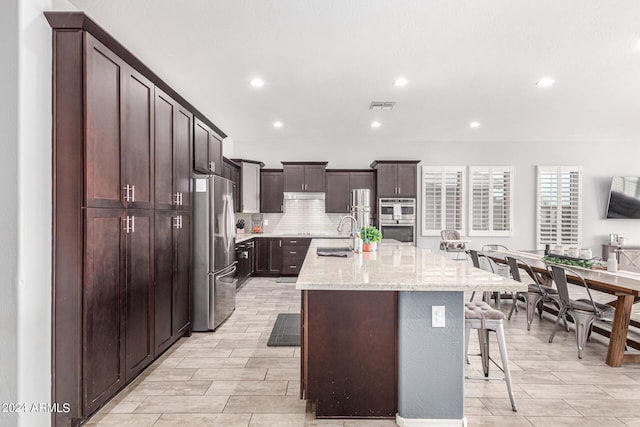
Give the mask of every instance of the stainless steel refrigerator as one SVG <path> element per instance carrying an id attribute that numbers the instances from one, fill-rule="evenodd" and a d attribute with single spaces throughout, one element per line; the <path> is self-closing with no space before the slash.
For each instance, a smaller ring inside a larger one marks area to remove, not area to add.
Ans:
<path id="1" fill-rule="evenodd" d="M 215 330 L 235 309 L 236 286 L 235 231 L 234 200 L 234 183 L 227 179 L 212 175 L 194 175 L 193 212 L 193 301 L 193 331 Z"/>

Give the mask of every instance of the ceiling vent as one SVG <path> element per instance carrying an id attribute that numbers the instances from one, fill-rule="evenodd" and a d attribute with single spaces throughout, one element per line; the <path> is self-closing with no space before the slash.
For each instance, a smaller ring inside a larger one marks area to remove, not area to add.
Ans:
<path id="1" fill-rule="evenodd" d="M 371 110 L 392 110 L 394 107 L 396 103 L 395 101 L 372 101 L 369 108 Z"/>

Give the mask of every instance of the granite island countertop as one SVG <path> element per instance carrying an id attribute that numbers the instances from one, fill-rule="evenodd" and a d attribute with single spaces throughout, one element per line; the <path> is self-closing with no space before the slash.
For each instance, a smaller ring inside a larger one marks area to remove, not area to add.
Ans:
<path id="1" fill-rule="evenodd" d="M 500 291 L 510 292 L 527 291 L 527 286 L 520 282 L 475 268 L 465 261 L 455 261 L 433 252 L 410 245 L 382 243 L 375 252 L 355 253 L 348 257 L 325 257 L 316 255 L 317 247 L 349 247 L 352 241 L 348 239 L 313 239 L 309 248 L 296 283 L 296 290 L 352 290 L 401 291 Z"/>
<path id="2" fill-rule="evenodd" d="M 337 232 L 331 233 L 275 233 L 271 232 L 257 233 L 246 233 L 236 234 L 236 243 L 240 243 L 255 238 L 309 238 L 338 239 L 349 239 L 348 233 L 341 233 Z"/>

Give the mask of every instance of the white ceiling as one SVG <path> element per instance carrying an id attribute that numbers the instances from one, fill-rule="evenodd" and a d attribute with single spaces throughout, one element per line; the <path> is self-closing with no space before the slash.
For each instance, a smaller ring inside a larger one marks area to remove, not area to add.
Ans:
<path id="1" fill-rule="evenodd" d="M 640 0 L 181 0 L 70 0 L 87 13 L 238 143 L 284 141 L 315 143 L 339 140 L 365 146 L 372 142 L 491 141 L 533 142 L 538 141 L 635 141 L 640 133 Z M 371 100 L 398 102 L 393 111 L 374 112 L 367 109 Z M 557 83 L 550 88 L 539 88 L 534 83 L 543 76 L 551 76 Z M 248 82 L 257 75 L 266 82 L 262 89 L 252 88 Z M 404 88 L 395 87 L 392 82 L 401 75 L 410 81 Z M 285 127 L 276 130 L 271 123 L 280 119 Z M 369 126 L 376 119 L 383 124 L 376 130 Z M 474 130 L 467 125 L 474 120 L 482 124 Z"/>

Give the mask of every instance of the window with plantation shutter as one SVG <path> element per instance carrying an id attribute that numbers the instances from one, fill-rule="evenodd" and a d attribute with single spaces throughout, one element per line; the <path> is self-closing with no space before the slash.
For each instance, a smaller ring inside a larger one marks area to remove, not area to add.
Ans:
<path id="1" fill-rule="evenodd" d="M 537 181 L 537 248 L 542 249 L 546 244 L 553 245 L 558 244 L 580 246 L 582 234 L 581 230 L 582 204 L 581 190 L 582 170 L 580 166 L 538 166 Z"/>
<path id="2" fill-rule="evenodd" d="M 464 167 L 422 167 L 422 236 L 439 236 L 442 229 L 455 229 L 464 235 Z"/>
<path id="3" fill-rule="evenodd" d="M 469 189 L 470 193 L 469 204 L 469 236 L 512 236 L 513 214 L 513 199 L 512 195 L 513 181 L 513 167 L 497 167 L 469 167 Z"/>

